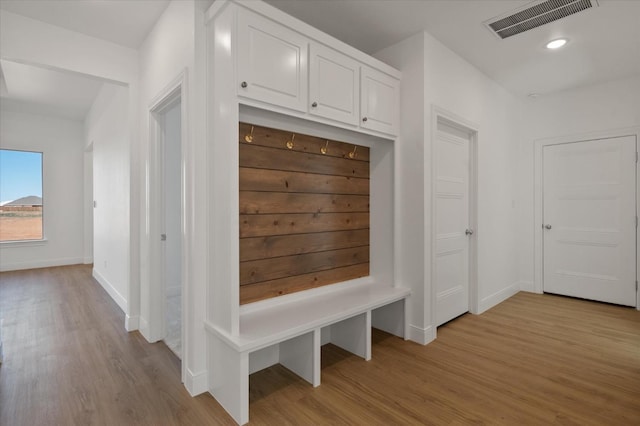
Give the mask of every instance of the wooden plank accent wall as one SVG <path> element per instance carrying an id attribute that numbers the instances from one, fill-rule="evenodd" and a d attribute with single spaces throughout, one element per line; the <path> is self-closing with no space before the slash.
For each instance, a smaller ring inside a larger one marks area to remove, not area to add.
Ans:
<path id="1" fill-rule="evenodd" d="M 369 181 L 370 151 L 367 147 L 248 124 L 240 122 L 239 135 L 240 289 L 240 305 L 369 275 Z M 286 142 L 293 142 L 290 148 Z"/>

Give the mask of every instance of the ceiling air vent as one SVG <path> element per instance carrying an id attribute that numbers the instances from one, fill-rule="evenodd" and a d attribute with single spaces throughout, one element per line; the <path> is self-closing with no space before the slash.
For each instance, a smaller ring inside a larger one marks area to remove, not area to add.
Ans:
<path id="1" fill-rule="evenodd" d="M 598 6 L 597 0 L 547 0 L 545 1 L 536 1 L 533 5 L 529 5 L 514 12 L 494 18 L 484 22 L 487 27 L 495 34 L 502 39 L 518 34 L 577 13 L 590 8 Z"/>

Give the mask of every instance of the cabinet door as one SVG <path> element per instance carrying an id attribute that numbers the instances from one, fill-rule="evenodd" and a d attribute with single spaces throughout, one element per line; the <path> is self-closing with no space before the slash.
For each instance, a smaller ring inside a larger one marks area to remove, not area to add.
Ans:
<path id="1" fill-rule="evenodd" d="M 364 66 L 361 69 L 361 119 L 360 126 L 364 128 L 389 134 L 396 135 L 398 128 L 399 86 L 399 81 L 388 75 Z"/>
<path id="2" fill-rule="evenodd" d="M 354 60 L 332 49 L 320 45 L 312 44 L 310 50 L 310 61 L 309 112 L 315 115 L 350 124 L 357 125 L 359 117 L 358 111 L 359 95 L 359 64 Z"/>
<path id="3" fill-rule="evenodd" d="M 307 111 L 307 75 L 308 41 L 303 36 L 276 23 L 246 10 L 242 9 L 238 11 L 238 44 L 237 48 L 238 60 L 238 95 L 244 97 L 253 99 L 301 111 Z"/>

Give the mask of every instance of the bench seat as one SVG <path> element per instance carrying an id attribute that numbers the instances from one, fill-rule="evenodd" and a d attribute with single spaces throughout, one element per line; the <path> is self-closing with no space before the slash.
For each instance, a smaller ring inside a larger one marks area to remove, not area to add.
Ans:
<path id="1" fill-rule="evenodd" d="M 330 342 L 367 360 L 371 358 L 371 338 L 372 312 L 388 310 L 380 315 L 382 328 L 404 338 L 406 319 L 405 302 L 411 291 L 406 288 L 363 283 L 314 294 L 308 297 L 295 297 L 286 302 L 243 307 L 239 319 L 239 334 L 233 335 L 206 321 L 204 325 L 209 335 L 209 345 L 211 356 L 209 360 L 210 391 L 240 425 L 248 422 L 248 376 L 252 372 L 249 365 L 250 355 L 261 358 L 268 352 L 267 357 L 277 357 L 267 365 L 278 362 L 315 386 L 320 385 L 320 350 L 323 332 L 327 330 Z"/>

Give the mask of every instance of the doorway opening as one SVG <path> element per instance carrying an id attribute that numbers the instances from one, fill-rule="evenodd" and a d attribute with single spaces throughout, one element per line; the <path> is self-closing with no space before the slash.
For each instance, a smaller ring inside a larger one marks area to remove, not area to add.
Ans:
<path id="1" fill-rule="evenodd" d="M 159 100 L 150 107 L 150 131 L 149 200 L 147 210 L 148 215 L 150 254 L 149 311 L 149 341 L 162 341 L 175 353 L 178 358 L 183 359 L 185 355 L 184 328 L 184 307 L 186 275 L 185 267 L 184 162 L 183 148 L 184 144 L 184 110 L 183 81 L 181 77 L 159 96 Z"/>
<path id="2" fill-rule="evenodd" d="M 476 180 L 477 158 L 476 151 L 477 131 L 475 126 L 450 113 L 434 108 L 432 126 L 431 165 L 432 175 L 431 218 L 432 234 L 431 259 L 432 319 L 436 327 L 446 323 L 468 312 L 477 313 L 476 266 L 476 235 L 477 229 L 476 210 Z"/>

